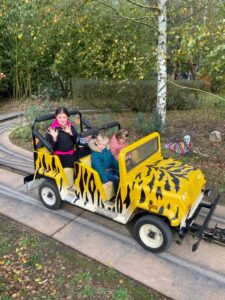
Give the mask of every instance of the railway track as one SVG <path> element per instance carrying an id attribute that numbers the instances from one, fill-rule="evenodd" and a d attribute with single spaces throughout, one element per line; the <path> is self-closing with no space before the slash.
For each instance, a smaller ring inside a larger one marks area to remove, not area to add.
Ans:
<path id="1" fill-rule="evenodd" d="M 62 210 L 54 211 L 47 210 L 39 201 L 37 194 L 28 195 L 20 190 L 14 188 L 14 182 L 6 182 L 3 175 L 0 185 L 0 201 L 3 205 L 9 203 L 13 205 L 19 204 L 21 208 L 27 206 L 32 207 L 44 212 L 42 215 L 49 213 L 52 217 L 56 216 L 61 217 L 67 220 L 64 226 L 56 230 L 51 236 L 56 239 L 60 240 L 60 232 L 66 229 L 69 224 L 75 224 L 86 232 L 87 236 L 93 235 L 110 241 L 112 245 L 120 245 L 127 253 L 131 260 L 128 259 L 129 269 L 135 268 L 135 273 L 145 275 L 141 280 L 145 284 L 161 292 L 174 299 L 210 299 L 215 297 L 218 299 L 225 299 L 225 266 L 223 262 L 225 258 L 225 248 L 219 246 L 204 242 L 195 254 L 191 252 L 191 246 L 194 238 L 190 235 L 184 240 L 183 245 L 179 246 L 174 242 L 169 252 L 158 255 L 153 255 L 142 250 L 132 237 L 129 226 L 125 226 L 83 210 L 79 210 L 74 206 L 65 203 Z M 32 158 L 20 153 L 15 152 L 4 144 L 0 144 L 0 165 L 1 173 L 11 174 L 18 179 L 22 186 L 23 177 L 33 171 L 33 162 Z M 0 123 L 0 141 L 2 136 L 17 120 L 13 119 Z M 211 221 L 225 227 L 225 219 L 218 217 L 213 217 Z M 147 277 L 151 275 L 151 271 L 157 277 L 156 282 L 152 276 L 150 282 Z M 64 243 L 73 246 L 73 241 Z M 169 283 L 168 291 L 164 290 Z M 133 275 L 138 281 L 140 277 Z M 127 274 L 132 277 L 128 269 Z M 160 288 L 160 281 L 162 281 L 162 287 Z M 74 248 L 82 252 L 82 249 Z M 122 271 L 118 265 L 117 269 Z M 137 264 L 133 265 L 136 259 Z"/>

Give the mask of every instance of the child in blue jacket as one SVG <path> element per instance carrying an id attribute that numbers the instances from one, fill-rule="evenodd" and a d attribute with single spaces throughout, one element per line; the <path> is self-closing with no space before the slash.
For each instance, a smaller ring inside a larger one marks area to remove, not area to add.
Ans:
<path id="1" fill-rule="evenodd" d="M 92 168 L 96 170 L 99 174 L 102 182 L 103 183 L 113 182 L 115 193 L 117 193 L 119 182 L 119 169 L 117 160 L 116 160 L 111 152 L 108 148 L 109 144 L 109 139 L 105 136 L 102 134 L 98 134 L 98 135 L 95 140 L 91 141 L 89 144 L 89 146 L 92 151 L 91 160 Z"/>

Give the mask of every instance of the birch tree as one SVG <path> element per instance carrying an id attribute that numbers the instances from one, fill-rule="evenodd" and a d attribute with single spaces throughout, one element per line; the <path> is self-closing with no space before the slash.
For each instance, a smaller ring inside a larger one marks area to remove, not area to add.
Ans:
<path id="1" fill-rule="evenodd" d="M 156 112 L 159 117 L 161 130 L 165 127 L 166 119 L 166 107 L 167 85 L 167 61 L 166 57 L 167 49 L 167 8 L 166 10 L 168 0 L 157 0 L 155 5 L 150 5 L 150 1 L 138 2 L 134 0 L 125 0 L 128 2 L 136 6 L 146 10 L 149 12 L 157 12 L 158 18 L 158 29 L 152 26 L 151 22 L 145 22 L 137 18 L 131 18 L 127 16 L 121 15 L 120 12 L 113 7 L 109 4 L 101 0 L 96 1 L 111 8 L 119 17 L 147 26 L 152 29 L 158 33 L 157 61 L 157 95 Z M 114 4 L 118 4 L 118 1 L 115 1 Z"/>
<path id="2" fill-rule="evenodd" d="M 166 11 L 167 0 L 158 0 L 158 5 L 160 12 L 158 16 L 158 48 L 157 52 L 158 64 L 158 71 L 157 94 L 157 101 L 156 110 L 161 122 L 161 130 L 165 127 L 166 117 L 166 107 L 167 85 L 167 58 L 166 60 L 167 54 L 167 9 Z"/>

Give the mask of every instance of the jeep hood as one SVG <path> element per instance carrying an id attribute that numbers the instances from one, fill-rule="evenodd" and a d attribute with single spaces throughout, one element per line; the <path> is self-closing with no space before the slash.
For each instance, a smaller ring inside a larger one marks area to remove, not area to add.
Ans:
<path id="1" fill-rule="evenodd" d="M 202 188 L 205 183 L 204 176 L 200 169 L 195 168 L 186 164 L 182 162 L 177 161 L 171 158 L 158 161 L 152 164 L 147 163 L 135 177 L 135 183 L 139 183 L 139 184 L 145 187 L 149 186 L 150 192 L 156 193 L 157 200 L 163 197 L 163 193 L 170 193 L 181 195 L 185 192 L 188 192 L 191 198 L 196 197 L 200 194 Z"/>

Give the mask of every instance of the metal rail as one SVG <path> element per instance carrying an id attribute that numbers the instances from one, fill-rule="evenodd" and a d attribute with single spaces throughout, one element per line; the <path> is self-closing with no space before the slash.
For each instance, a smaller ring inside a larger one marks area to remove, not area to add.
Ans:
<path id="1" fill-rule="evenodd" d="M 9 120 L 17 118 L 23 115 L 23 112 L 14 112 L 16 113 L 12 113 L 1 115 L 0 116 L 0 121 L 1 123 L 6 121 Z"/>
<path id="2" fill-rule="evenodd" d="M 30 173 L 24 170 L 19 169 L 15 167 L 11 166 L 5 164 L 0 162 L 0 169 L 2 169 L 18 174 L 24 176 L 28 176 Z"/>

